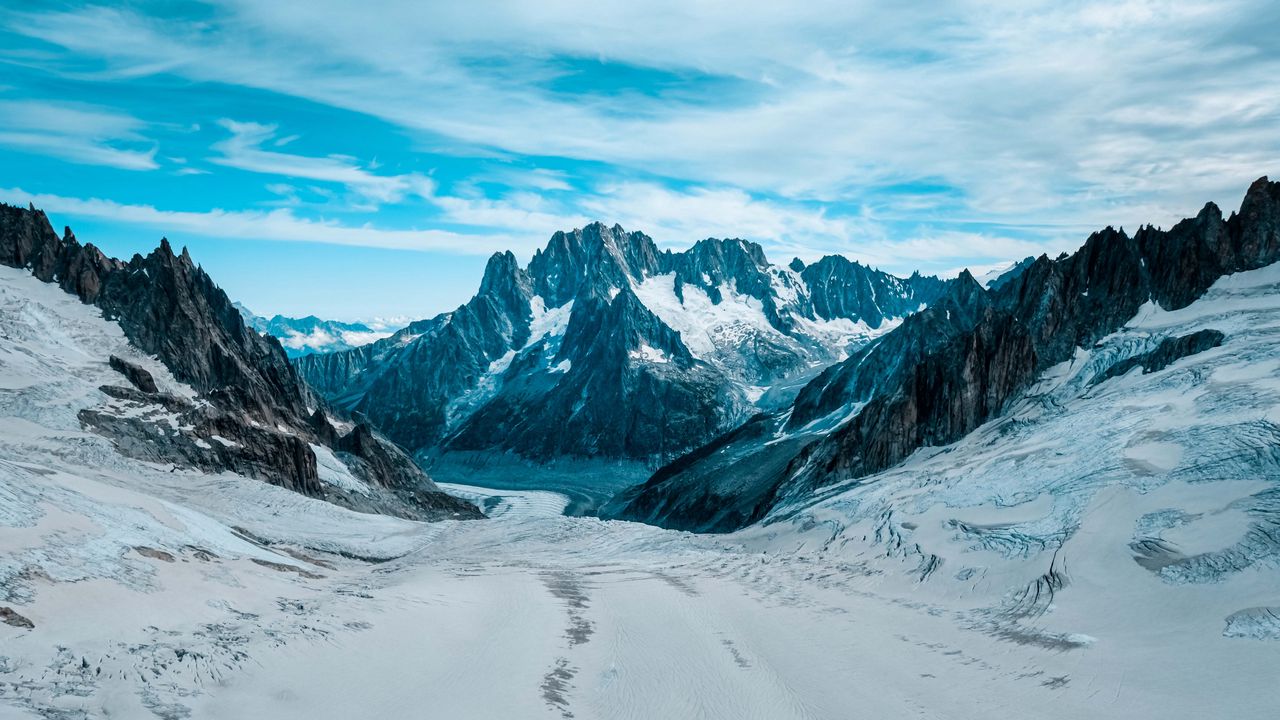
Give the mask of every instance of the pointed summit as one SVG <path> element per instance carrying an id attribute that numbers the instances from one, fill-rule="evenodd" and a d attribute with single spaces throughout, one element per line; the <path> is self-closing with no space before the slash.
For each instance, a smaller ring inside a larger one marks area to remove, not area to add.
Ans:
<path id="1" fill-rule="evenodd" d="M 515 316 L 524 317 L 530 313 L 530 301 L 532 294 L 526 273 L 519 266 L 514 253 L 507 251 L 492 255 L 486 266 L 477 297 L 489 297 Z"/>
<path id="2" fill-rule="evenodd" d="M 493 254 L 486 263 L 480 287 L 480 294 L 489 293 L 501 287 L 510 285 L 513 280 L 520 272 L 517 259 L 510 250 Z"/>
<path id="3" fill-rule="evenodd" d="M 553 235 L 545 248 L 534 255 L 526 270 L 534 294 L 544 297 L 548 307 L 558 307 L 583 293 L 607 296 L 611 288 L 619 288 L 660 269 L 660 254 L 652 239 L 640 232 L 628 232 L 617 224 L 611 228 L 598 221 L 568 232 L 558 231 Z"/>

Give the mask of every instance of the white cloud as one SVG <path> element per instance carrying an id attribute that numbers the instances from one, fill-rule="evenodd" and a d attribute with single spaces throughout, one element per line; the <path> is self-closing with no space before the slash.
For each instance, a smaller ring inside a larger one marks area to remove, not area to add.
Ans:
<path id="1" fill-rule="evenodd" d="M 0 188 L 0 195 L 11 201 L 34 204 L 47 212 L 152 227 L 178 241 L 182 234 L 217 238 L 306 242 L 365 247 L 484 255 L 511 248 L 526 249 L 528 238 L 496 234 L 471 234 L 437 230 L 411 230 L 379 228 L 372 225 L 351 226 L 329 221 L 317 221 L 300 218 L 287 208 L 264 211 L 233 211 L 217 209 L 205 212 L 162 210 L 149 205 L 124 204 L 97 198 L 77 198 L 51 194 L 25 192 L 20 188 Z"/>
<path id="2" fill-rule="evenodd" d="M 59 158 L 77 163 L 106 166 L 129 170 L 151 170 L 159 167 L 154 158 L 158 149 L 138 132 L 145 124 L 131 116 L 107 109 L 88 105 L 27 100 L 17 101 L 0 100 L 0 145 Z M 151 145 L 141 150 L 139 145 Z"/>
<path id="3" fill-rule="evenodd" d="M 569 177 L 566 172 L 539 168 L 528 170 L 509 168 L 483 173 L 477 180 L 497 183 L 520 189 L 530 189 L 544 191 L 570 191 L 574 188 L 569 184 Z"/>
<path id="4" fill-rule="evenodd" d="M 1280 155 L 1275 87 L 1280 6 L 1265 0 L 1122 0 L 1102 3 L 1032 0 L 1012 6 L 957 0 L 915 6 L 866 2 L 716 3 L 505 2 L 479 12 L 474 6 L 315 0 L 302 12 L 290 4 L 226 0 L 200 21 L 163 20 L 108 8 L 11 14 L 11 28 L 107 62 L 101 78 L 123 80 L 160 73 L 266 89 L 380 117 L 459 152 L 570 157 L 668 177 L 705 189 L 676 192 L 622 183 L 563 206 L 539 205 L 516 193 L 503 200 L 433 199 L 454 220 L 544 234 L 557 218 L 606 214 L 657 235 L 754 235 L 808 251 L 838 240 L 894 258 L 907 251 L 952 252 L 963 236 L 939 234 L 895 244 L 876 235 L 886 214 L 923 222 L 934 217 L 926 200 L 874 196 L 874 187 L 923 180 L 955 187 L 959 206 L 946 211 L 975 223 L 1049 227 L 1046 238 L 1104 224 L 1171 223 L 1211 199 L 1231 208 L 1248 181 L 1270 170 Z M 372 202 L 389 202 L 419 191 L 341 157 L 307 158 L 264 149 L 272 135 L 261 126 L 244 126 L 224 161 L 246 169 L 347 184 Z M 740 84 L 736 94 L 692 83 L 679 99 L 659 94 L 549 92 L 541 82 L 562 73 L 564 57 L 595 58 L 694 77 L 711 76 Z M 989 253 L 1021 249 L 979 233 L 962 240 Z M 809 200 L 846 206 L 840 217 L 813 210 Z M 847 206 L 865 204 L 876 211 L 851 221 Z M 796 204 L 750 202 L 761 193 Z M 553 180 L 532 189 L 564 192 Z"/>
<path id="5" fill-rule="evenodd" d="M 663 244 L 678 250 L 699 239 L 710 237 L 738 237 L 762 243 L 774 263 L 786 262 L 793 255 L 808 262 L 828 254 L 841 254 L 882 269 L 907 274 L 915 270 L 955 274 L 956 263 L 972 262 L 992 264 L 1048 252 L 1053 253 L 1075 248 L 1081 238 L 1068 235 L 1031 240 L 986 232 L 933 231 L 896 237 L 884 224 L 869 216 L 834 216 L 806 205 L 753 198 L 740 190 L 697 188 L 678 192 L 656 184 L 632 182 L 601 187 L 599 194 L 586 196 L 579 201 L 596 217 L 644 231 Z"/>
<path id="6" fill-rule="evenodd" d="M 515 233 L 523 233 L 531 235 L 550 234 L 556 229 L 566 229 L 572 226 L 580 226 L 592 219 L 586 215 L 582 215 L 549 200 L 536 193 L 526 192 L 513 192 L 498 198 L 489 198 L 478 195 L 470 196 L 436 195 L 429 199 L 441 211 L 440 220 L 452 224 L 490 228 L 503 228 Z"/>
<path id="7" fill-rule="evenodd" d="M 410 194 L 429 198 L 436 188 L 434 182 L 426 176 L 414 174 L 384 176 L 375 174 L 357 164 L 352 157 L 336 155 L 316 157 L 265 150 L 262 145 L 270 143 L 277 147 L 292 141 L 296 136 L 283 138 L 284 142 L 276 140 L 277 127 L 271 125 L 222 119 L 218 124 L 232 133 L 230 137 L 213 145 L 213 149 L 222 155 L 209 159 L 212 163 L 256 173 L 337 183 L 343 185 L 366 200 L 377 203 L 397 203 Z"/>
<path id="8" fill-rule="evenodd" d="M 781 242 L 823 238 L 847 241 L 860 232 L 858 220 L 849 218 L 828 218 L 823 211 L 754 199 L 743 190 L 735 188 L 693 188 L 686 191 L 673 190 L 654 183 L 642 182 L 624 182 L 597 187 L 597 194 L 583 196 L 579 201 L 593 216 L 619 222 L 626 226 L 639 229 L 665 241 L 680 244 L 707 237 L 732 237 Z"/>
<path id="9" fill-rule="evenodd" d="M 1077 237 L 1065 237 L 1031 240 L 982 232 L 947 231 L 930 233 L 900 240 L 879 239 L 858 244 L 855 257 L 870 265 L 902 274 L 916 270 L 948 276 L 956 275 L 964 267 L 985 270 L 1002 263 L 1043 254 L 1055 255 L 1060 252 L 1075 250 L 1083 241 Z"/>

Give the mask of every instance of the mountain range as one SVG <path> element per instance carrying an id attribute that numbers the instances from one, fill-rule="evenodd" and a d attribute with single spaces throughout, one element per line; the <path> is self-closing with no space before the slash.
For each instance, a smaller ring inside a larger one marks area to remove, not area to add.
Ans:
<path id="1" fill-rule="evenodd" d="M 114 400 L 164 408 L 182 419 L 172 436 L 116 407 L 83 411 L 81 421 L 139 457 L 212 469 L 227 468 L 350 505 L 404 513 L 469 512 L 439 492 L 417 466 L 437 468 L 453 479 L 496 467 L 497 476 L 568 462 L 620 463 L 628 469 L 594 491 L 598 502 L 634 479 L 603 508 L 604 515 L 696 531 L 731 531 L 762 520 L 777 508 L 892 468 L 923 448 L 946 446 L 1007 413 L 1050 369 L 1103 342 L 1150 304 L 1171 312 L 1190 305 L 1223 275 L 1259 268 L 1280 259 L 1280 186 L 1264 178 L 1251 185 L 1238 212 L 1225 218 L 1214 204 L 1167 230 L 1146 226 L 1132 236 L 1110 227 L 1093 235 L 1076 254 L 1025 259 L 980 281 L 966 271 L 950 282 L 925 276 L 895 277 L 838 256 L 774 266 L 759 245 L 739 239 L 706 239 L 681 252 L 662 250 L 645 234 L 597 223 L 556 235 L 522 267 L 510 251 L 490 257 L 476 296 L 455 311 L 423 320 L 367 345 L 289 358 L 273 337 L 370 331 L 315 318 L 266 320 L 238 310 L 184 251 L 176 255 L 165 240 L 154 253 L 122 263 L 78 242 L 69 229 L 59 238 L 39 210 L 2 206 L 0 261 L 58 285 L 117 320 L 135 346 L 158 357 L 196 398 L 160 392 L 145 370 L 123 358 L 110 359 L 130 384 L 102 388 Z M 1140 356 L 1126 356 L 1097 372 L 1098 384 L 1140 366 L 1146 373 L 1223 343 L 1220 331 L 1205 329 L 1184 336 L 1153 339 Z M 335 451 L 368 484 L 384 491 L 377 501 L 323 484 L 317 470 L 316 445 Z"/>
<path id="2" fill-rule="evenodd" d="M 1083 390 L 1138 368 L 1148 373 L 1223 343 L 1222 332 L 1206 327 L 1182 336 L 1154 334 L 1123 354 L 1099 352 L 1107 339 L 1150 308 L 1170 313 L 1190 306 L 1223 276 L 1261 268 L 1280 260 L 1280 184 L 1261 178 L 1250 186 L 1239 209 L 1226 218 L 1214 203 L 1165 231 L 1147 225 L 1131 236 L 1112 227 L 1093 234 L 1076 253 L 1021 264 L 1019 272 L 988 290 L 964 271 L 931 306 L 809 381 L 788 407 L 764 413 L 658 470 L 648 481 L 616 498 L 607 515 L 702 532 L 734 530 L 762 519 L 780 505 L 804 501 L 825 488 L 846 485 L 896 466 L 921 449 L 944 447 L 1004 415 L 1048 373 L 1089 353 L 1099 353 L 1097 370 Z"/>
<path id="3" fill-rule="evenodd" d="M 271 335 L 279 340 L 287 356 L 293 358 L 315 353 L 324 353 L 348 350 L 388 337 L 403 324 L 386 322 L 371 323 L 359 322 L 346 322 L 322 319 L 312 315 L 300 318 L 288 317 L 278 314 L 269 318 L 257 315 L 241 303 L 233 303 L 247 324 L 258 333 Z"/>
<path id="4" fill-rule="evenodd" d="M 786 405 L 804 382 L 828 365 L 847 357 L 942 295 L 948 283 L 931 276 L 895 277 L 835 255 L 807 265 L 796 259 L 784 267 L 770 263 L 759 245 L 738 239 L 705 239 L 684 252 L 660 250 L 649 236 L 596 222 L 570 232 L 559 232 L 523 267 L 509 251 L 491 256 L 476 295 L 457 310 L 411 324 L 390 337 L 354 350 L 301 357 L 295 361 L 302 377 L 330 401 L 364 418 L 432 467 L 454 458 L 482 465 L 504 458 L 523 463 L 544 464 L 564 460 L 620 461 L 651 468 L 696 447 L 761 410 Z"/>

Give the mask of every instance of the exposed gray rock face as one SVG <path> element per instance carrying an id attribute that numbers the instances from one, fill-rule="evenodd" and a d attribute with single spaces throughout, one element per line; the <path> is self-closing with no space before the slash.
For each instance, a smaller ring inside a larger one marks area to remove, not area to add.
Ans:
<path id="1" fill-rule="evenodd" d="M 493 255 L 476 296 L 456 311 L 413 324 L 384 341 L 348 352 L 296 359 L 301 375 L 325 397 L 365 418 L 395 441 L 427 458 L 450 453 L 492 452 L 540 462 L 563 458 L 630 460 L 655 466 L 694 447 L 750 415 L 766 387 L 800 380 L 858 347 L 876 332 L 937 298 L 947 283 L 931 277 L 896 278 L 835 256 L 798 270 L 771 266 L 759 245 L 739 240 L 703 240 L 685 252 L 663 251 L 646 235 L 596 223 L 577 230 L 556 233 L 524 268 L 510 252 Z"/>
<path id="2" fill-rule="evenodd" d="M 732 394 L 723 377 L 707 364 L 697 362 L 681 344 L 678 335 L 645 309 L 631 293 L 620 293 L 613 299 L 588 297 L 578 301 L 558 350 L 552 351 L 551 364 L 565 362 L 582 370 L 558 374 L 542 373 L 513 364 L 503 379 L 503 389 L 464 420 L 447 444 L 450 449 L 473 451 L 498 447 L 514 449 L 537 458 L 550 458 L 562 455 L 657 460 L 686 450 L 690 439 L 713 436 L 722 423 L 722 410 L 743 401 Z M 651 364 L 632 362 L 629 354 L 644 345 L 666 354 L 668 361 Z"/>
<path id="3" fill-rule="evenodd" d="M 295 362 L 300 374 L 304 373 L 307 384 L 316 392 L 342 406 L 350 406 L 365 393 L 369 379 L 366 369 L 387 355 L 388 346 L 376 342 L 353 350 L 322 354 L 312 354 Z M 407 336 L 415 329 L 421 329 L 421 324 L 415 323 L 399 331 Z"/>
<path id="4" fill-rule="evenodd" d="M 872 270 L 841 256 L 828 256 L 804 268 L 799 273 L 812 294 L 813 311 L 817 316 L 826 319 L 859 317 L 875 327 L 886 319 L 905 317 L 931 303 L 942 292 L 943 282 L 934 277 L 923 277 L 917 273 L 906 279 L 899 278 Z"/>
<path id="5" fill-rule="evenodd" d="M 13 627 L 29 630 L 34 629 L 34 624 L 31 620 L 15 611 L 9 607 L 0 607 L 0 621 Z"/>
<path id="6" fill-rule="evenodd" d="M 798 428 L 855 402 L 866 402 L 896 376 L 924 361 L 927 357 L 966 334 L 988 319 L 991 306 L 988 295 L 969 272 L 964 271 L 934 304 L 932 312 L 923 312 L 907 319 L 899 330 L 890 333 L 842 363 L 829 367 L 799 393 L 787 422 L 788 428 Z"/>
<path id="7" fill-rule="evenodd" d="M 101 309 L 105 318 L 117 321 L 135 348 L 159 358 L 175 377 L 200 393 L 200 404 L 160 392 L 148 372 L 117 357 L 110 362 L 134 387 L 104 387 L 105 394 L 134 405 L 137 412 L 116 415 L 101 409 L 82 412 L 82 422 L 116 441 L 122 452 L 146 459 L 215 471 L 233 470 L 310 495 L 327 497 L 310 444 L 328 441 L 366 463 L 372 482 L 413 500 L 401 513 L 420 518 L 481 516 L 474 506 L 440 492 L 423 473 L 404 469 L 413 465 L 398 449 L 365 430 L 358 442 L 336 437 L 336 431 L 320 432 L 310 407 L 317 403 L 287 360 L 278 342 L 248 329 L 232 303 L 185 251 L 176 256 L 166 239 L 147 257 L 136 255 L 127 263 L 109 258 L 92 245 L 81 245 L 68 228 L 59 239 L 43 212 L 0 204 L 0 263 L 29 270 L 40 280 L 54 283 Z M 146 418 L 159 412 L 174 416 L 167 425 L 184 429 L 169 433 Z"/>
<path id="8" fill-rule="evenodd" d="M 999 414 L 1045 370 L 1122 327 L 1149 300 L 1170 311 L 1189 305 L 1222 275 L 1258 268 L 1280 260 L 1280 185 L 1263 178 L 1251 185 L 1238 212 L 1225 219 L 1213 203 L 1167 231 L 1145 227 L 1132 237 L 1111 228 L 1092 235 L 1077 253 L 1054 260 L 1042 256 L 990 292 L 964 273 L 938 302 L 903 322 L 900 327 L 813 379 L 786 410 L 765 415 L 660 469 L 649 481 L 620 495 L 605 514 L 690 530 L 731 530 L 761 518 L 782 500 L 808 496 L 816 489 L 893 467 L 922 446 L 948 445 Z M 1165 342 L 1134 364 L 1153 369 L 1221 343 L 1221 335 L 1210 331 Z"/>
<path id="9" fill-rule="evenodd" d="M 158 389 L 151 373 L 142 367 L 113 355 L 109 359 L 109 364 L 111 368 L 124 375 L 136 388 L 144 393 L 157 393 Z"/>
<path id="10" fill-rule="evenodd" d="M 106 408 L 81 410 L 79 416 L 83 425 L 113 440 L 122 454 L 139 459 L 201 469 L 212 474 L 226 470 L 265 480 L 302 494 L 324 497 L 324 487 L 319 480 L 315 457 L 306 439 L 295 434 L 253 426 L 236 416 L 208 406 L 199 406 L 175 395 L 152 394 L 104 385 L 103 393 L 128 401 L 136 413 L 116 413 Z M 189 432 L 174 431 L 173 424 L 192 428 Z M 175 423 L 164 422 L 167 417 L 176 417 Z"/>

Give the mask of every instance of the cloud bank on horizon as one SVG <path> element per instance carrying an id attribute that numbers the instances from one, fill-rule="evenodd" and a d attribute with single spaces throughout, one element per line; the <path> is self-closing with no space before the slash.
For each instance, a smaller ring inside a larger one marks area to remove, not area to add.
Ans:
<path id="1" fill-rule="evenodd" d="M 456 4 L 321 0 L 299 3 L 218 0 L 203 3 L 29 4 L 0 13 L 0 201 L 34 202 L 111 252 L 126 255 L 152 247 L 161 233 L 188 246 L 230 292 L 259 311 L 330 315 L 427 314 L 454 306 L 473 290 L 486 254 L 506 248 L 527 256 L 553 232 L 597 219 L 646 232 L 665 247 L 683 247 L 703 237 L 741 237 L 761 242 L 775 262 L 840 253 L 893 272 L 947 272 L 1076 247 L 1089 231 L 1105 225 L 1169 224 L 1211 200 L 1233 208 L 1249 180 L 1272 171 L 1280 154 L 1280 6 L 1267 0 L 1071 2 L 940 2 L 913 9 L 875 3 L 575 2 Z"/>

